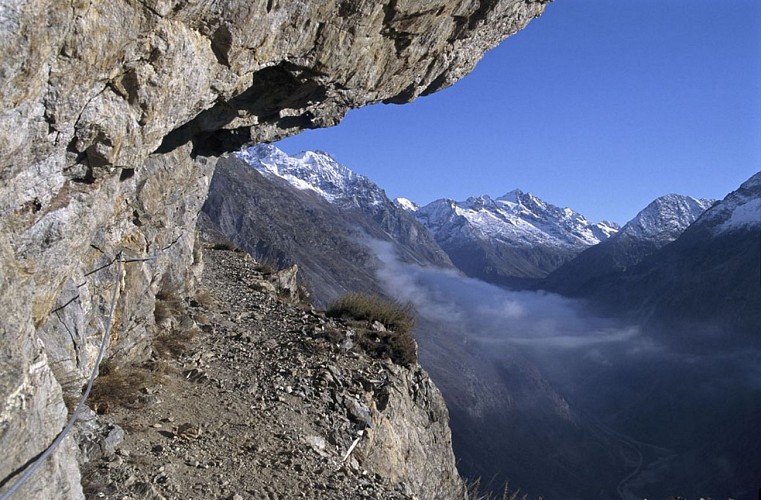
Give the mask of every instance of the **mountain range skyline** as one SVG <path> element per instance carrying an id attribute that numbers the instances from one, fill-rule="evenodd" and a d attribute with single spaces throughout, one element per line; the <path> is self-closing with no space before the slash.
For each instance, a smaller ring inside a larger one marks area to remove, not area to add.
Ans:
<path id="1" fill-rule="evenodd" d="M 290 186 L 291 193 L 323 200 L 323 205 L 306 202 L 300 226 L 304 232 L 315 232 L 320 235 L 307 241 L 309 246 L 335 232 L 332 227 L 342 227 L 340 236 L 324 249 L 326 256 L 336 252 L 335 244 L 362 248 L 364 274 L 373 272 L 379 262 L 373 263 L 371 246 L 365 238 L 396 241 L 406 263 L 442 265 L 441 255 L 464 275 L 503 287 L 521 290 L 540 290 L 576 298 L 588 298 L 602 310 L 615 310 L 622 314 L 637 311 L 630 320 L 650 322 L 649 316 L 668 323 L 676 310 L 684 317 L 702 317 L 700 329 L 751 332 L 759 318 L 753 303 L 758 293 L 758 241 L 756 229 L 761 227 L 761 172 L 756 173 L 720 200 L 703 199 L 669 193 L 650 202 L 622 227 L 592 222 L 570 208 L 560 208 L 529 193 L 514 189 L 502 197 L 474 196 L 460 202 L 441 198 L 421 208 L 408 201 L 392 202 L 378 184 L 335 160 L 329 153 L 308 151 L 292 157 L 272 144 L 248 148 L 235 154 L 242 164 L 275 182 Z M 335 212 L 315 226 L 307 221 L 317 209 Z M 250 244 L 249 238 L 263 239 L 250 230 L 240 243 Z M 261 220 L 258 232 L 271 232 L 265 220 Z M 701 306 L 701 299 L 711 296 L 710 307 Z M 351 290 L 345 282 L 332 290 Z M 242 223 L 226 221 L 232 231 Z M 276 210 L 270 217 L 279 220 L 283 216 Z M 334 299 L 335 295 L 321 297 L 324 303 Z M 732 280 L 723 277 L 728 272 Z"/>
<path id="2" fill-rule="evenodd" d="M 519 186 L 506 186 L 501 190 L 497 189 L 500 195 L 493 196 L 487 193 L 470 193 L 465 197 L 457 199 L 441 196 L 427 203 L 420 204 L 413 198 L 403 194 L 393 198 L 386 194 L 386 188 L 372 179 L 337 159 L 332 152 L 321 150 L 305 150 L 290 154 L 279 144 L 262 144 L 241 150 L 233 155 L 247 163 L 261 166 L 256 168 L 282 178 L 298 189 L 312 191 L 331 202 L 342 196 L 349 197 L 356 193 L 356 186 L 347 186 L 346 179 L 359 184 L 367 191 L 369 184 L 380 190 L 371 194 L 378 199 L 380 192 L 402 209 L 412 213 L 426 207 L 431 208 L 442 203 L 455 205 L 460 208 L 493 203 L 513 204 L 518 197 L 524 197 L 529 200 L 534 199 L 543 204 L 547 204 L 555 210 L 559 210 L 581 217 L 589 226 L 594 228 L 597 238 L 589 242 L 595 244 L 606 239 L 620 230 L 644 217 L 648 219 L 649 215 L 643 212 L 652 204 L 662 200 L 680 200 L 693 206 L 701 206 L 704 210 L 718 200 L 693 197 L 690 193 L 662 193 L 639 208 L 631 218 L 621 222 L 613 221 L 613 217 L 589 218 L 574 207 L 556 205 Z M 331 171 L 327 178 L 320 178 L 318 172 L 325 172 L 326 167 Z"/>

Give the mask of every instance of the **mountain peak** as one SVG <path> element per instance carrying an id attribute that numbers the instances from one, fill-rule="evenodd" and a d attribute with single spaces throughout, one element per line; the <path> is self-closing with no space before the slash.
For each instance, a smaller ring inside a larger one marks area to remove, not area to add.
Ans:
<path id="1" fill-rule="evenodd" d="M 484 194 L 484 195 L 469 197 L 463 202 L 454 202 L 458 205 L 468 209 L 477 211 L 486 209 L 494 205 L 494 200 L 488 195 Z"/>
<path id="2" fill-rule="evenodd" d="M 459 224 L 466 224 L 471 230 L 479 232 L 487 238 L 513 242 L 521 246 L 541 244 L 545 245 L 549 244 L 572 248 L 576 247 L 581 248 L 598 243 L 616 232 L 617 226 L 606 224 L 592 224 L 582 215 L 570 209 L 554 206 L 529 193 L 515 189 L 494 200 L 488 195 L 467 198 L 464 202 L 455 202 L 451 200 L 437 200 L 419 209 L 416 213 L 431 228 L 441 228 L 445 223 L 445 219 L 452 221 L 459 216 Z"/>
<path id="3" fill-rule="evenodd" d="M 313 191 L 332 203 L 358 206 L 360 197 L 370 205 L 382 203 L 385 199 L 385 193 L 367 177 L 358 174 L 341 164 L 329 154 L 321 151 L 307 151 L 291 156 L 272 145 L 260 144 L 235 153 L 237 157 L 263 174 L 282 178 L 298 189 Z"/>
<path id="4" fill-rule="evenodd" d="M 417 211 L 420 207 L 415 203 L 407 198 L 399 197 L 394 200 L 394 203 L 400 208 L 404 210 L 409 212 L 413 212 Z"/>
<path id="5" fill-rule="evenodd" d="M 534 195 L 515 189 L 496 199 L 486 195 L 471 197 L 459 202 L 442 198 L 419 208 L 413 215 L 433 233 L 437 241 L 464 272 L 491 281 L 505 283 L 514 278 L 541 278 L 586 248 L 607 239 L 619 229 L 615 224 L 593 224 L 580 214 L 568 208 L 560 208 L 544 201 Z M 476 262 L 472 255 L 480 255 L 481 262 Z"/>
<path id="6" fill-rule="evenodd" d="M 331 166 L 334 168 L 337 166 L 344 169 L 349 170 L 349 169 L 340 164 L 331 154 L 320 150 L 315 150 L 313 151 L 309 150 L 307 151 L 303 151 L 292 156 L 293 158 L 300 159 L 310 164 L 325 165 Z"/>
<path id="7" fill-rule="evenodd" d="M 712 206 L 715 200 L 699 199 L 688 196 L 671 193 L 657 198 L 649 204 L 621 229 L 618 237 L 626 237 L 636 240 L 646 240 L 662 244 L 675 240 L 681 233 L 704 213 L 708 208 Z"/>
<path id="8" fill-rule="evenodd" d="M 520 203 L 522 198 L 526 193 L 519 189 L 514 189 L 497 198 L 498 201 L 503 201 L 507 202 Z M 533 196 L 530 193 L 529 196 Z"/>

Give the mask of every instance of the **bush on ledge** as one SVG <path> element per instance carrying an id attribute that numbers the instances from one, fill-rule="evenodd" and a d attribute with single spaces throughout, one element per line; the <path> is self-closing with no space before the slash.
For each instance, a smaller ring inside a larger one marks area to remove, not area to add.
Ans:
<path id="1" fill-rule="evenodd" d="M 415 323 L 411 304 L 403 304 L 397 301 L 385 299 L 380 297 L 357 293 L 351 293 L 341 297 L 331 304 L 326 314 L 331 317 L 345 318 L 364 323 L 365 328 L 358 333 L 358 342 L 368 352 L 380 357 L 387 355 L 395 362 L 404 366 L 409 366 L 417 362 L 417 345 L 411 333 Z M 380 322 L 386 330 L 373 328 L 374 322 Z"/>

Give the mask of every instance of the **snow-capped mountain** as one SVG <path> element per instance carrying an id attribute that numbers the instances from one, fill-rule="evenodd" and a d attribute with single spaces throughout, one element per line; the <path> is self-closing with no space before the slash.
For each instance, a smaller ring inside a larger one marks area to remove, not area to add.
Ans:
<path id="1" fill-rule="evenodd" d="M 576 257 L 550 274 L 543 285 L 544 288 L 570 295 L 583 294 L 585 289 L 592 287 L 598 278 L 623 270 L 638 263 L 667 244 L 675 240 L 710 207 L 714 204 L 715 200 L 700 199 L 676 194 L 669 194 L 657 198 L 642 210 L 617 233 L 598 245 L 586 249 Z"/>
<path id="2" fill-rule="evenodd" d="M 618 225 L 611 223 L 592 223 L 582 215 L 568 208 L 561 208 L 548 203 L 529 193 L 515 190 L 495 199 L 488 196 L 471 197 L 461 202 L 445 199 L 438 200 L 410 212 L 426 227 L 432 232 L 436 240 L 456 265 L 468 275 L 503 284 L 516 284 L 524 278 L 541 278 L 588 247 L 605 240 L 618 231 Z M 406 203 L 398 202 L 400 206 L 407 207 Z"/>
<path id="3" fill-rule="evenodd" d="M 660 197 L 653 201 L 622 228 L 615 239 L 628 238 L 652 242 L 660 247 L 674 240 L 689 226 L 709 208 L 714 204 L 717 200 L 703 199 L 698 199 L 688 196 L 673 194 L 669 194 Z"/>
<path id="4" fill-rule="evenodd" d="M 645 318 L 675 338 L 680 331 L 692 342 L 697 342 L 699 332 L 706 332 L 708 341 L 718 339 L 729 344 L 741 332 L 757 337 L 761 323 L 761 287 L 758 280 L 761 275 L 761 240 L 758 233 L 761 228 L 761 173 L 757 173 L 722 200 L 713 204 L 673 241 L 653 250 L 651 245 L 646 256 L 642 257 L 642 241 L 624 237 L 626 228 L 616 237 L 581 254 L 578 258 L 559 269 L 546 280 L 547 289 L 561 293 L 582 296 L 615 312 L 635 312 L 639 320 Z M 636 257 L 631 265 L 619 265 L 632 257 L 633 252 Z M 735 337 L 723 337 L 716 332 L 732 333 Z M 665 218 L 670 224 L 674 220 L 669 216 Z M 703 200 L 693 207 L 707 203 Z M 641 236 L 641 230 L 633 233 Z"/>
<path id="5" fill-rule="evenodd" d="M 388 201 L 384 191 L 368 178 L 354 172 L 338 162 L 327 153 L 318 151 L 307 151 L 291 156 L 274 146 L 267 144 L 260 144 L 235 153 L 236 156 L 265 175 L 273 175 L 284 179 L 297 189 L 313 191 L 334 204 L 357 207 L 379 205 Z"/>
<path id="6" fill-rule="evenodd" d="M 467 231 L 478 237 L 492 239 L 511 243 L 517 246 L 551 245 L 561 247 L 576 247 L 581 248 L 596 244 L 617 232 L 619 226 L 609 223 L 591 223 L 582 215 L 568 208 L 560 208 L 543 201 L 530 193 L 514 190 L 501 197 L 494 199 L 486 195 L 470 198 L 462 202 L 440 199 L 420 208 L 415 212 L 415 216 L 438 237 L 443 233 L 449 233 Z"/>
<path id="7" fill-rule="evenodd" d="M 369 239 L 393 242 L 399 258 L 406 262 L 452 268 L 452 263 L 427 230 L 408 213 L 395 205 L 380 188 L 367 178 L 353 172 L 325 153 L 306 152 L 292 157 L 271 145 L 259 145 L 220 160 L 215 171 L 203 211 L 226 236 L 258 259 L 280 266 L 298 264 L 301 275 L 312 292 L 312 301 L 323 306 L 349 290 L 383 294 L 375 275 L 376 260 Z"/>

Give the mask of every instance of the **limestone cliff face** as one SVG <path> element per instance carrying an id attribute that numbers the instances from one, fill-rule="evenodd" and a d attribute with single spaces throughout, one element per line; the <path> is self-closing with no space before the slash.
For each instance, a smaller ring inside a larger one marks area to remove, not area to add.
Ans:
<path id="1" fill-rule="evenodd" d="M 0 481 L 4 481 L 45 448 L 62 427 L 66 414 L 61 392 L 78 396 L 108 324 L 112 293 L 117 286 L 117 300 L 109 342 L 109 356 L 140 356 L 155 325 L 152 314 L 157 292 L 191 288 L 197 260 L 192 228 L 206 192 L 216 156 L 245 144 L 274 140 L 307 128 L 335 125 L 348 109 L 377 101 L 402 103 L 449 85 L 472 69 L 482 53 L 541 13 L 547 0 L 384 0 L 257 1 L 217 0 L 72 0 L 17 0 L 0 3 L 0 157 L 0 346 L 0 447 L 7 453 L 0 465 Z M 23 497 L 81 496 L 71 443 L 65 444 Z"/>

